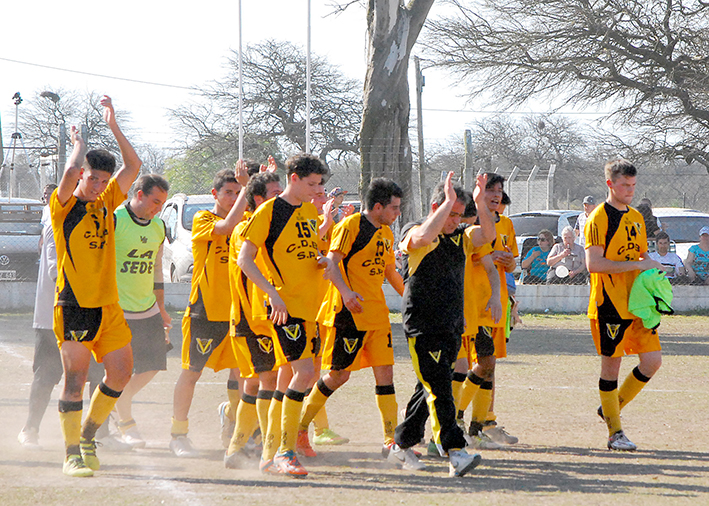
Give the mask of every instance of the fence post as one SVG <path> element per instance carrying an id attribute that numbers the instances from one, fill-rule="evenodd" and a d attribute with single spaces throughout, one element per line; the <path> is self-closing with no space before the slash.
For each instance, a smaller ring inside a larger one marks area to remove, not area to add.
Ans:
<path id="1" fill-rule="evenodd" d="M 464 158 L 463 179 L 462 183 L 465 188 L 472 188 L 473 174 L 472 138 L 471 134 L 471 130 L 466 129 L 464 133 L 464 146 L 465 154 Z"/>
<path id="2" fill-rule="evenodd" d="M 539 169 L 538 165 L 534 165 L 529 176 L 527 180 L 526 203 L 526 211 L 530 211 L 531 202 L 530 198 L 531 198 L 530 192 L 531 188 L 531 183 L 535 178 Z"/>
<path id="3" fill-rule="evenodd" d="M 508 179 L 507 191 L 512 201 L 512 202 L 508 209 L 509 213 L 507 214 L 512 214 L 512 208 L 515 207 L 515 212 L 519 212 L 514 205 L 520 205 L 520 203 L 516 197 L 517 196 L 516 192 L 513 192 L 513 187 L 514 181 L 519 173 L 521 169 L 517 166 L 515 166 L 512 171 Z"/>
<path id="4" fill-rule="evenodd" d="M 554 180 L 556 168 L 556 164 L 551 164 L 547 178 L 547 191 L 546 208 L 547 210 L 552 209 L 552 205 L 554 190 Z"/>

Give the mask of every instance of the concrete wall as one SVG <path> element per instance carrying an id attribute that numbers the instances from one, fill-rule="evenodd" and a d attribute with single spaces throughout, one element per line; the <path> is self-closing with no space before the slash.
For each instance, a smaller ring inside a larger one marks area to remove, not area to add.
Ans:
<path id="1" fill-rule="evenodd" d="M 517 297 L 522 312 L 541 312 L 582 313 L 587 309 L 590 286 L 573 286 L 519 285 L 517 289 Z M 0 311 L 33 311 L 36 283 L 30 282 L 0 282 Z M 687 286 L 675 286 L 673 308 L 678 312 L 689 312 L 709 309 L 709 287 Z M 184 310 L 189 296 L 190 285 L 186 283 L 169 283 L 164 286 L 167 309 Z M 401 297 L 386 283 L 384 289 L 388 307 L 396 311 L 401 311 Z"/>

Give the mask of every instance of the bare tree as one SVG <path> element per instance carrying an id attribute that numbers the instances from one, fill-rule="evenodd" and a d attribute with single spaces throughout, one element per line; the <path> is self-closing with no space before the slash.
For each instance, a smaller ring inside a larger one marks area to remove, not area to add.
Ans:
<path id="1" fill-rule="evenodd" d="M 384 176 L 392 178 L 402 186 L 406 193 L 405 206 L 403 211 L 404 219 L 413 218 L 412 165 L 412 156 L 408 130 L 410 113 L 408 70 L 410 54 L 434 0 L 411 0 L 407 3 L 403 0 L 369 0 L 367 16 L 368 38 L 368 64 L 364 86 L 363 113 L 360 140 L 362 171 L 361 187 L 365 188 L 373 177 Z"/>
<path id="2" fill-rule="evenodd" d="M 623 136 L 639 151 L 659 153 L 667 158 L 680 157 L 689 162 L 696 160 L 709 169 L 709 5 L 705 0 L 606 0 L 602 2 L 583 0 L 481 0 L 470 6 L 458 0 L 449 0 L 456 8 L 456 14 L 430 22 L 425 44 L 436 63 L 449 69 L 470 86 L 470 97 L 488 94 L 500 105 L 518 105 L 533 97 L 565 100 L 568 105 L 603 104 L 612 109 L 612 117 L 630 133 Z"/>
<path id="3" fill-rule="evenodd" d="M 301 48 L 288 42 L 270 40 L 249 46 L 244 52 L 243 64 L 244 112 L 244 127 L 251 139 L 245 145 L 245 156 L 262 160 L 260 146 L 267 145 L 274 149 L 274 154 L 305 150 L 306 108 L 306 56 Z M 313 56 L 311 60 L 312 79 L 311 92 L 311 150 L 326 161 L 357 153 L 361 106 L 361 83 L 344 76 L 340 70 L 321 57 Z M 180 130 L 187 135 L 191 149 L 204 150 L 208 157 L 225 158 L 235 161 L 238 156 L 238 53 L 233 53 L 230 58 L 226 76 L 222 81 L 216 82 L 202 94 L 203 101 L 172 111 L 172 115 Z"/>

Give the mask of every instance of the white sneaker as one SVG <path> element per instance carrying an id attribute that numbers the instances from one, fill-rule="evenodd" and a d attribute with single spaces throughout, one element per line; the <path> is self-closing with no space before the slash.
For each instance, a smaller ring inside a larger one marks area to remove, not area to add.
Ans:
<path id="1" fill-rule="evenodd" d="M 494 441 L 484 432 L 480 431 L 476 435 L 472 435 L 464 434 L 465 439 L 468 447 L 480 450 L 494 450 L 502 448 L 502 445 Z"/>
<path id="2" fill-rule="evenodd" d="M 249 456 L 247 452 L 243 448 L 238 451 L 230 455 L 224 454 L 224 459 L 223 459 L 225 468 L 230 469 L 241 469 L 245 468 L 250 467 Z"/>
<path id="3" fill-rule="evenodd" d="M 609 437 L 607 445 L 609 450 L 626 451 L 633 451 L 637 450 L 637 446 L 629 440 L 622 430 L 621 430 Z"/>
<path id="4" fill-rule="evenodd" d="M 405 470 L 421 471 L 427 468 L 419 459 L 411 448 L 404 449 L 400 448 L 397 444 L 393 444 L 390 449 L 387 459 L 389 462 L 400 466 Z"/>
<path id="5" fill-rule="evenodd" d="M 105 449 L 112 451 L 119 452 L 125 452 L 130 451 L 134 448 L 130 444 L 126 443 L 121 435 L 116 433 L 110 433 L 102 438 L 96 437 L 96 441 Z"/>
<path id="6" fill-rule="evenodd" d="M 20 431 L 18 437 L 18 441 L 23 448 L 30 450 L 39 450 L 42 448 L 39 444 L 38 431 L 32 428 Z"/>
<path id="7" fill-rule="evenodd" d="M 469 454 L 464 450 L 449 450 L 449 476 L 454 477 L 462 477 L 481 463 L 481 456 L 478 454 Z"/>
<path id="8" fill-rule="evenodd" d="M 185 435 L 180 435 L 182 436 L 173 437 L 169 445 L 170 450 L 178 457 L 183 458 L 193 458 L 199 456 L 199 452 L 193 447 L 191 442 L 189 438 Z"/>
<path id="9" fill-rule="evenodd" d="M 145 448 L 146 442 L 142 437 L 135 425 L 126 430 L 122 431 L 123 437 L 123 441 L 127 444 L 134 448 Z"/>
<path id="10" fill-rule="evenodd" d="M 226 409 L 229 404 L 229 401 L 223 401 L 218 407 L 218 412 L 220 420 L 221 429 L 220 434 L 221 441 L 224 448 L 228 449 L 229 445 L 235 429 L 235 421 L 230 420 L 226 415 Z"/>
<path id="11" fill-rule="evenodd" d="M 519 442 L 519 438 L 515 436 L 510 435 L 502 426 L 498 426 L 496 422 L 492 421 L 493 422 L 486 422 L 483 429 L 485 434 L 493 441 L 505 445 L 510 445 L 515 444 Z"/>

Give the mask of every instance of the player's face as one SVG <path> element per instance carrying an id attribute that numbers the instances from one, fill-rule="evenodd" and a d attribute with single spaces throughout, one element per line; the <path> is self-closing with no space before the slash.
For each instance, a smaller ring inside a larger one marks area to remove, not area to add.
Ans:
<path id="1" fill-rule="evenodd" d="M 311 202 L 316 197 L 319 187 L 322 186 L 322 174 L 311 174 L 302 178 L 300 178 L 297 174 L 293 174 L 289 179 L 289 185 L 292 185 L 293 189 L 293 195 L 302 202 Z"/>
<path id="2" fill-rule="evenodd" d="M 138 192 L 139 210 L 133 209 L 140 218 L 147 219 L 152 219 L 160 212 L 168 196 L 167 192 L 156 186 L 150 190 L 150 193 L 146 194 L 141 191 Z"/>
<path id="3" fill-rule="evenodd" d="M 465 210 L 465 205 L 461 200 L 456 200 L 450 213 L 444 224 L 442 231 L 445 234 L 450 234 L 454 232 L 461 222 L 462 216 Z"/>
<path id="4" fill-rule="evenodd" d="M 661 239 L 657 241 L 656 240 L 656 245 L 657 251 L 661 254 L 659 255 L 665 256 L 669 250 L 669 248 L 670 244 L 668 239 Z"/>
<path id="5" fill-rule="evenodd" d="M 111 177 L 110 173 L 105 171 L 88 168 L 84 168 L 78 184 L 78 189 L 82 200 L 90 201 L 91 202 L 96 201 L 106 188 Z"/>
<path id="6" fill-rule="evenodd" d="M 610 190 L 612 198 L 619 203 L 627 206 L 631 204 L 634 196 L 636 184 L 636 176 L 621 176 L 623 175 L 617 177 L 615 181 L 608 180 L 607 184 Z"/>
<path id="7" fill-rule="evenodd" d="M 490 211 L 493 212 L 497 211 L 502 199 L 503 191 L 503 187 L 501 183 L 497 183 L 491 188 L 485 188 L 485 201 Z"/>
<path id="8" fill-rule="evenodd" d="M 328 197 L 325 191 L 324 185 L 320 184 L 318 188 L 316 196 L 312 201 L 318 211 L 321 211 L 324 205 L 328 201 Z"/>
<path id="9" fill-rule="evenodd" d="M 231 209 L 236 201 L 241 190 L 241 185 L 236 182 L 227 182 L 217 191 L 212 188 L 212 193 L 216 201 L 217 207 L 223 212 L 228 213 Z"/>
<path id="10" fill-rule="evenodd" d="M 396 219 L 400 216 L 401 212 L 401 199 L 398 197 L 392 197 L 390 202 L 387 206 L 382 209 L 380 220 L 381 224 L 389 226 L 393 224 Z"/>
<path id="11" fill-rule="evenodd" d="M 275 181 L 267 183 L 266 187 L 267 191 L 266 196 L 266 200 L 269 200 L 281 194 L 282 193 L 282 189 L 279 182 Z"/>

